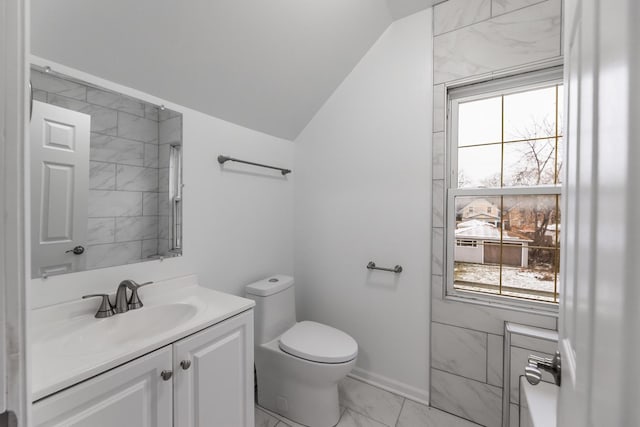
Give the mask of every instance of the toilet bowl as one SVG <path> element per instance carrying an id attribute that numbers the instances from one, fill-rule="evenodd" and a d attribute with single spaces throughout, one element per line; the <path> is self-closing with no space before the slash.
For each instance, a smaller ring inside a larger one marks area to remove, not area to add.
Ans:
<path id="1" fill-rule="evenodd" d="M 351 370 L 355 364 L 358 350 L 357 344 L 354 339 L 342 331 L 320 323 L 308 321 L 296 322 L 293 278 L 281 275 L 271 277 L 246 286 L 246 295 L 255 301 L 255 360 L 257 375 L 258 404 L 265 408 L 303 425 L 314 427 L 329 427 L 337 424 L 340 417 L 338 397 L 338 384 Z"/>

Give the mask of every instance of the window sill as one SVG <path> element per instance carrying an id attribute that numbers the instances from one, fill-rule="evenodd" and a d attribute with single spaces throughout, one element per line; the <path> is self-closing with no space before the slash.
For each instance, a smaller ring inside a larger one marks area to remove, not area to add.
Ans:
<path id="1" fill-rule="evenodd" d="M 469 304 L 473 304 L 498 309 L 520 312 L 558 318 L 559 316 L 559 304 L 530 301 L 524 301 L 502 296 L 496 297 L 482 295 L 472 292 L 456 290 L 454 294 L 447 293 L 446 288 L 443 293 L 443 300 L 448 301 L 452 301 Z"/>

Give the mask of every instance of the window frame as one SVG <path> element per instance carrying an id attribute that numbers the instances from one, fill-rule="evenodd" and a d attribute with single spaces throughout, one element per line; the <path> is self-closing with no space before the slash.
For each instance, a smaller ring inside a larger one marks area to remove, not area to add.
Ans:
<path id="1" fill-rule="evenodd" d="M 446 249 L 444 264 L 444 298 L 454 300 L 526 311 L 543 312 L 558 314 L 559 302 L 534 301 L 510 296 L 476 292 L 454 288 L 454 252 L 456 245 L 455 229 L 456 219 L 455 198 L 459 196 L 516 196 L 539 195 L 557 195 L 564 197 L 564 180 L 558 184 L 545 185 L 489 188 L 457 188 L 458 120 L 458 106 L 462 101 L 467 102 L 533 90 L 563 83 L 563 66 L 557 66 L 543 70 L 530 72 L 508 77 L 499 77 L 493 80 L 446 88 L 446 141 L 445 204 L 444 208 L 446 229 L 444 235 Z"/>

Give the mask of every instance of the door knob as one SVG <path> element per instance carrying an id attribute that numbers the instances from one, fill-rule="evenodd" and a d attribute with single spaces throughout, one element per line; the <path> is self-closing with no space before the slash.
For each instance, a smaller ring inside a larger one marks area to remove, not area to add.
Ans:
<path id="1" fill-rule="evenodd" d="M 161 373 L 161 378 L 165 381 L 169 381 L 167 380 L 171 379 L 173 372 L 170 370 L 163 370 Z"/>
<path id="2" fill-rule="evenodd" d="M 84 253 L 85 249 L 83 246 L 78 245 L 72 249 L 65 251 L 65 253 L 67 253 L 71 252 L 75 255 L 80 255 Z"/>
<path id="3" fill-rule="evenodd" d="M 181 366 L 183 370 L 187 370 L 189 369 L 191 365 L 191 361 L 189 360 L 183 360 L 180 362 L 180 366 Z"/>

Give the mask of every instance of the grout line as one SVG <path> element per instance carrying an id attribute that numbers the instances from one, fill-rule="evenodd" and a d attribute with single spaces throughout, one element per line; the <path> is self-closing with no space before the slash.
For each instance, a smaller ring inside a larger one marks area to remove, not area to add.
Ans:
<path id="1" fill-rule="evenodd" d="M 443 412 L 454 417 L 467 421 L 473 424 L 482 427 L 486 427 L 479 424 L 472 420 L 461 416 L 443 409 L 437 407 L 430 404 L 429 408 L 432 409 Z M 436 427 L 440 427 L 438 426 L 433 426 Z"/>
<path id="2" fill-rule="evenodd" d="M 476 379 L 469 378 L 462 375 L 450 372 L 443 369 L 432 367 L 430 368 L 434 370 L 438 371 L 461 378 L 483 385 L 484 385 L 502 390 L 503 390 L 503 387 L 497 386 L 480 381 Z"/>
<path id="3" fill-rule="evenodd" d="M 537 349 L 535 349 L 524 347 L 511 344 L 512 349 L 513 348 L 517 348 L 521 350 L 531 351 L 532 352 L 536 352 L 551 356 L 553 357 L 553 355 L 544 351 Z"/>
<path id="4" fill-rule="evenodd" d="M 535 6 L 550 0 L 541 0 L 535 3 L 528 4 L 519 8 L 507 11 L 494 16 L 493 13 L 492 6 L 490 9 L 490 14 L 488 18 L 477 21 L 437 34 L 433 34 L 434 44 L 436 37 L 448 34 L 482 23 L 493 20 L 494 18 L 506 16 L 516 12 L 523 11 L 521 10 Z M 433 13 L 435 21 L 435 12 L 434 15 Z M 493 1 L 490 2 L 493 3 Z"/>
<path id="5" fill-rule="evenodd" d="M 404 408 L 405 403 L 407 399 L 405 398 L 404 397 L 402 403 L 401 408 L 396 419 L 396 421 L 394 427 L 398 427 L 397 426 L 399 422 L 400 417 Z"/>
<path id="6" fill-rule="evenodd" d="M 380 420 L 375 419 L 368 415 L 366 415 L 354 409 L 349 407 L 345 412 L 349 411 L 359 415 L 367 419 L 383 425 L 389 427 L 395 427 L 395 424 L 394 426 L 390 426 L 386 424 Z M 378 388 L 376 386 L 375 388 L 378 389 Z M 379 389 L 379 390 L 383 390 L 381 389 Z"/>
<path id="7" fill-rule="evenodd" d="M 486 333 L 486 344 L 485 349 L 486 347 L 485 360 L 485 382 L 489 385 L 488 381 L 489 361 L 489 342 L 488 337 L 489 339 L 489 333 Z"/>
<path id="8" fill-rule="evenodd" d="M 469 330 L 475 332 L 495 335 L 502 336 L 504 335 L 496 334 L 495 332 L 491 332 L 486 330 L 483 330 L 475 329 L 463 326 L 460 326 L 448 323 L 440 322 L 442 321 L 431 320 L 431 323 L 436 323 L 441 324 L 447 326 L 459 328 Z"/>
<path id="9" fill-rule="evenodd" d="M 489 21 L 494 18 L 491 15 L 491 10 L 489 16 L 490 17 L 483 19 L 467 24 L 436 34 L 435 35 L 435 31 L 433 35 L 434 42 L 435 44 L 435 38 L 444 35 L 452 33 L 466 28 L 471 27 L 477 24 Z M 435 12 L 434 15 L 434 20 L 435 18 Z M 434 24 L 434 28 L 435 30 L 435 26 Z"/>
<path id="10" fill-rule="evenodd" d="M 534 3 L 528 4 L 527 4 L 521 7 L 507 11 L 508 12 L 503 12 L 494 16 L 492 10 L 492 18 L 494 18 L 508 15 L 512 13 L 517 12 L 530 7 L 538 5 L 547 1 L 549 0 L 539 0 Z"/>

